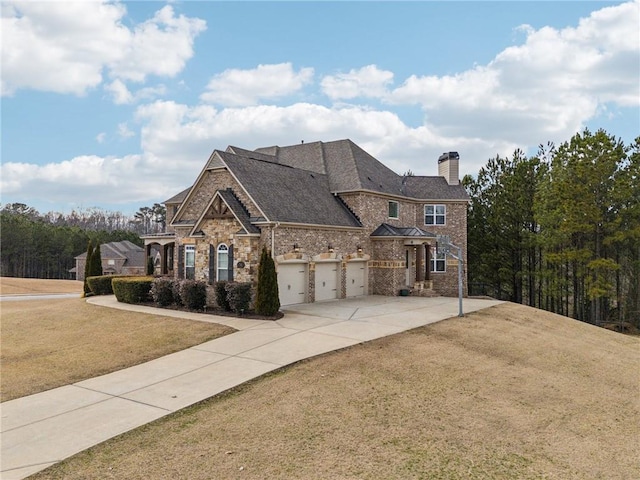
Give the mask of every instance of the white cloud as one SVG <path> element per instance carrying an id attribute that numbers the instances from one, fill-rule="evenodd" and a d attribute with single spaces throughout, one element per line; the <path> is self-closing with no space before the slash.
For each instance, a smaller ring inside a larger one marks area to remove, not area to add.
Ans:
<path id="1" fill-rule="evenodd" d="M 362 96 L 367 97 L 384 97 L 387 93 L 386 88 L 393 82 L 394 74 L 389 71 L 379 69 L 376 65 L 369 65 L 358 69 L 352 69 L 347 74 L 342 73 L 324 77 L 321 82 L 321 86 L 325 94 L 334 100 L 341 99 L 349 99 Z"/>
<path id="2" fill-rule="evenodd" d="M 128 128 L 128 126 L 126 122 L 118 124 L 118 135 L 123 138 L 129 138 L 135 136 L 135 132 L 134 132 Z"/>
<path id="3" fill-rule="evenodd" d="M 18 198 L 27 191 L 31 200 L 67 202 L 69 191 L 73 191 L 74 198 L 87 198 L 98 204 L 122 204 L 158 202 L 170 197 L 193 182 L 213 149 L 225 149 L 228 144 L 251 149 L 263 146 L 296 144 L 300 142 L 327 141 L 349 138 L 400 174 L 409 169 L 417 174 L 437 175 L 437 157 L 444 151 L 460 150 L 462 155 L 461 173 L 475 173 L 486 159 L 498 152 L 504 155 L 510 154 L 516 146 L 505 141 L 486 141 L 473 138 L 445 137 L 427 126 L 410 128 L 395 113 L 354 106 L 328 107 L 306 103 L 299 103 L 284 107 L 262 105 L 218 110 L 212 105 L 189 106 L 170 101 L 157 101 L 137 108 L 136 118 L 143 124 L 141 131 L 142 154 L 120 157 L 80 156 L 66 161 L 41 165 L 8 162 L 0 165 L 0 186 L 6 198 Z M 121 134 L 129 131 L 127 124 L 120 124 Z"/>
<path id="4" fill-rule="evenodd" d="M 193 42 L 195 37 L 206 28 L 205 21 L 175 15 L 171 6 L 165 6 L 149 20 L 130 29 L 124 23 L 127 8 L 120 3 L 90 1 L 86 2 L 2 2 L 1 26 L 3 31 L 2 66 L 2 95 L 10 95 L 21 89 L 28 89 L 82 95 L 101 84 L 105 69 L 113 79 L 144 81 L 148 75 L 173 76 L 182 70 L 187 60 L 193 56 Z M 110 86 L 121 94 L 127 95 L 120 84 Z"/>
<path id="5" fill-rule="evenodd" d="M 229 144 L 251 149 L 271 145 L 289 145 L 301 142 L 326 141 L 349 138 L 400 173 L 410 168 L 418 174 L 437 175 L 437 158 L 443 151 L 460 150 L 463 156 L 462 169 L 464 173 L 476 173 L 486 160 L 497 153 L 504 155 L 512 153 L 517 144 L 504 140 L 484 140 L 459 136 L 445 136 L 428 126 L 408 127 L 395 113 L 354 106 L 328 107 L 306 103 L 299 103 L 283 107 L 263 105 L 219 110 L 209 104 L 191 107 L 173 102 L 158 101 L 137 108 L 137 117 L 144 125 L 141 131 L 141 141 L 145 152 L 152 154 L 163 167 L 171 170 L 184 187 L 192 182 L 213 149 L 224 149 Z"/>
<path id="6" fill-rule="evenodd" d="M 187 60 L 193 56 L 193 42 L 196 36 L 206 29 L 206 23 L 202 19 L 184 17 L 184 15 L 175 16 L 172 6 L 166 6 L 156 12 L 153 18 L 136 26 L 130 36 L 129 42 L 124 45 L 124 54 L 108 64 L 112 76 L 135 81 L 144 81 L 147 75 L 154 74 L 160 76 L 173 77 L 182 70 Z"/>
<path id="7" fill-rule="evenodd" d="M 159 85 L 155 87 L 148 87 L 142 88 L 132 93 L 121 79 L 117 79 L 112 82 L 104 85 L 104 90 L 110 94 L 114 103 L 119 105 L 136 103 L 141 100 L 150 100 L 166 94 L 167 90 L 164 85 Z"/>
<path id="8" fill-rule="evenodd" d="M 491 62 L 451 75 L 410 76 L 397 88 L 392 88 L 393 74 L 372 65 L 323 78 L 321 86 L 332 100 L 358 98 L 359 105 L 322 105 L 300 102 L 282 106 L 258 104 L 300 93 L 313 80 L 313 68 L 294 70 L 291 64 L 261 65 L 251 70 L 227 70 L 212 78 L 201 99 L 212 104 L 188 105 L 162 100 L 137 106 L 135 120 L 140 122 L 141 154 L 122 157 L 77 157 L 67 161 L 41 166 L 21 163 L 1 164 L 2 194 L 28 192 L 52 198 L 63 198 L 65 191 L 84 192 L 97 202 L 115 197 L 124 203 L 161 201 L 193 182 L 213 149 L 223 149 L 229 144 L 247 148 L 349 138 L 399 173 L 410 169 L 418 174 L 436 175 L 438 155 L 455 149 L 461 153 L 461 174 L 474 173 L 494 155 L 511 155 L 514 149 L 532 147 L 546 141 L 567 140 L 592 117 L 604 111 L 610 114 L 617 106 L 639 106 L 638 84 L 640 47 L 637 33 L 638 1 L 598 10 L 574 27 L 561 29 L 520 27 L 527 34 L 524 42 L 498 53 Z M 138 77 L 133 67 L 128 78 L 120 73 L 104 89 L 122 103 L 133 103 L 165 94 L 164 86 L 131 90 L 128 85 Z M 417 105 L 426 114 L 423 123 L 412 127 L 400 117 L 398 106 Z M 388 108 L 375 109 L 365 104 L 367 97 L 382 101 Z M 132 133 L 126 121 L 118 126 L 118 133 L 125 137 Z M 115 59 L 102 64 L 115 65 Z"/>
<path id="9" fill-rule="evenodd" d="M 129 90 L 127 86 L 119 79 L 117 79 L 112 82 L 104 86 L 105 91 L 111 94 L 114 103 L 120 105 L 133 103 L 134 99 L 133 95 Z"/>
<path id="10" fill-rule="evenodd" d="M 411 76 L 398 88 L 388 93 L 386 100 L 396 104 L 418 104 L 425 110 L 428 124 L 444 135 L 504 139 L 523 145 L 535 145 L 541 141 L 565 140 L 583 127 L 585 123 L 606 108 L 608 103 L 623 107 L 640 105 L 638 86 L 640 82 L 640 38 L 638 34 L 639 3 L 635 1 L 598 10 L 580 21 L 577 27 L 568 27 L 560 30 L 548 27 L 536 30 L 526 24 L 518 28 L 526 33 L 526 40 L 524 44 L 508 48 L 501 52 L 488 64 L 451 76 Z"/>
<path id="11" fill-rule="evenodd" d="M 100 132 L 96 137 L 96 141 L 101 144 L 105 142 L 106 138 L 106 133 L 104 132 Z"/>
<path id="12" fill-rule="evenodd" d="M 281 98 L 296 93 L 312 80 L 314 73 L 313 68 L 302 68 L 296 73 L 290 63 L 280 63 L 282 64 L 260 65 L 254 69 L 247 70 L 229 69 L 213 77 L 207 86 L 207 91 L 200 96 L 202 101 L 228 106 L 238 106 L 255 105 L 261 100 L 271 100 Z"/>
<path id="13" fill-rule="evenodd" d="M 4 194 L 11 195 L 17 192 L 29 191 L 36 192 L 31 196 L 51 200 L 64 200 L 68 198 L 68 192 L 73 191 L 74 197 L 89 199 L 95 202 L 105 202 L 112 201 L 114 197 L 113 192 L 117 189 L 119 198 L 121 191 L 126 194 L 122 196 L 131 201 L 141 200 L 149 197 L 157 186 L 152 182 L 141 182 L 140 178 L 152 173 L 152 168 L 144 156 L 134 155 L 119 158 L 91 156 L 79 156 L 63 162 L 40 165 L 21 163 L 6 163 L 0 167 L 2 171 L 1 187 Z"/>

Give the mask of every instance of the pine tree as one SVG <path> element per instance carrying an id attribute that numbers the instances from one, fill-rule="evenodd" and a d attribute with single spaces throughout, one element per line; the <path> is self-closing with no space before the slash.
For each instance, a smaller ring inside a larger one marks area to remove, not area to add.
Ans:
<path id="1" fill-rule="evenodd" d="M 271 316 L 276 314 L 280 307 L 278 287 L 277 280 L 277 276 L 273 259 L 267 251 L 266 247 L 263 247 L 261 258 L 258 270 L 258 280 L 255 309 L 257 314 Z"/>
<path id="2" fill-rule="evenodd" d="M 84 283 L 83 288 L 85 296 L 91 292 L 91 291 L 87 283 L 87 277 L 91 276 L 91 264 L 93 253 L 93 249 L 91 241 L 89 239 L 88 243 L 87 252 L 84 268 Z"/>

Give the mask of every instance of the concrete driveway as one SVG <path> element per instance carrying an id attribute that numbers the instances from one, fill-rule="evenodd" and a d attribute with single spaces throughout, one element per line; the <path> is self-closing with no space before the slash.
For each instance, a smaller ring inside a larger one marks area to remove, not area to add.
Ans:
<path id="1" fill-rule="evenodd" d="M 113 296 L 88 298 L 89 303 L 120 309 L 160 314 L 222 324 L 237 328 L 237 332 L 167 356 L 113 373 L 0 404 L 1 418 L 1 477 L 6 480 L 24 478 L 96 444 L 210 397 L 271 371 L 300 360 L 439 321 L 458 315 L 458 298 L 379 297 L 372 296 L 321 303 L 296 305 L 284 308 L 285 316 L 277 321 L 254 320 L 189 313 L 118 303 Z M 471 312 L 502 303 L 494 300 L 464 299 L 464 311 Z"/>

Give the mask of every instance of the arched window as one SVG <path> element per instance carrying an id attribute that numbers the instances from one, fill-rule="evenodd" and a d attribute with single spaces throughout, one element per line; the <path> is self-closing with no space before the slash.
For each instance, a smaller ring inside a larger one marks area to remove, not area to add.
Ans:
<path id="1" fill-rule="evenodd" d="M 217 252 L 217 281 L 229 281 L 229 249 L 225 243 L 218 245 Z"/>
<path id="2" fill-rule="evenodd" d="M 185 278 L 190 279 L 195 279 L 195 256 L 196 250 L 194 245 L 185 245 L 185 264 L 184 262 L 185 269 Z"/>

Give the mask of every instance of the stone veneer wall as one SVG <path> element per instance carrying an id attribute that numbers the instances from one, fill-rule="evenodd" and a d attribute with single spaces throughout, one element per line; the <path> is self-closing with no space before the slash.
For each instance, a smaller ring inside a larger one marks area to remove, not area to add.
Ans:
<path id="1" fill-rule="evenodd" d="M 190 199 L 183 212 L 181 218 L 184 220 L 190 220 L 195 221 L 199 218 L 217 190 L 223 190 L 231 187 L 236 196 L 249 212 L 250 216 L 260 216 L 258 210 L 240 186 L 226 169 L 218 169 L 206 171 L 199 183 L 195 186 Z"/>
<path id="2" fill-rule="evenodd" d="M 259 237 L 236 234 L 242 227 L 236 219 L 224 219 L 206 220 L 202 226 L 202 230 L 205 235 L 205 239 L 196 239 L 195 274 L 195 279 L 209 281 L 209 260 L 210 244 L 216 249 L 222 242 L 228 246 L 233 245 L 234 281 L 241 282 L 255 282 L 260 251 L 258 247 Z M 238 262 L 243 262 L 246 266 L 237 269 Z"/>

